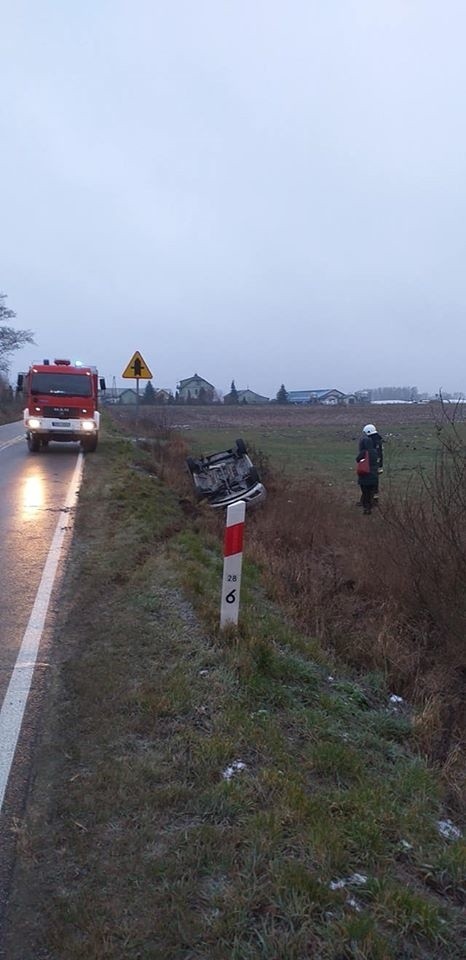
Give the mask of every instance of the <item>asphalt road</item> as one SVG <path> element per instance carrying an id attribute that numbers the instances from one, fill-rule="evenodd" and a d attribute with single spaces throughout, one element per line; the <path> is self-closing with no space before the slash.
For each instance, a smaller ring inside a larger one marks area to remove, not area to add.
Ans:
<path id="1" fill-rule="evenodd" d="M 44 568 L 60 516 L 65 518 L 64 527 L 71 527 L 69 513 L 64 513 L 66 499 L 77 462 L 79 447 L 75 444 L 51 444 L 48 449 L 37 454 L 28 453 L 22 422 L 0 426 L 0 708 L 3 703 L 20 647 L 26 632 Z M 55 588 L 45 622 L 30 693 L 0 816 L 0 920 L 7 897 L 14 854 L 15 824 L 21 821 L 25 805 L 35 738 L 49 660 L 53 653 L 50 645 L 53 629 L 54 609 L 60 595 Z M 63 571 L 66 553 L 60 559 L 58 578 Z M 1 953 L 1 928 L 0 924 L 0 957 Z"/>

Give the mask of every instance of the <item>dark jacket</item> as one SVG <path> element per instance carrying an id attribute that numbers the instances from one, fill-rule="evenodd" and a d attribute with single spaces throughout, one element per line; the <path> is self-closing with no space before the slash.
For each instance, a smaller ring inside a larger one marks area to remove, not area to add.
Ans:
<path id="1" fill-rule="evenodd" d="M 355 462 L 359 462 L 363 459 L 366 449 L 369 453 L 370 472 L 366 474 L 358 476 L 358 483 L 362 486 L 372 486 L 376 487 L 378 483 L 378 475 L 379 461 L 377 449 L 372 441 L 372 436 L 364 436 L 360 439 L 359 446 L 359 451 Z"/>
<path id="2" fill-rule="evenodd" d="M 359 449 L 360 453 L 363 449 L 366 449 L 362 445 L 365 440 L 370 440 L 374 447 L 377 453 L 378 461 L 378 466 L 381 470 L 383 467 L 383 439 L 380 434 L 377 432 L 368 436 L 364 434 L 361 438 L 359 442 Z"/>
<path id="3" fill-rule="evenodd" d="M 377 432 L 371 435 L 370 439 L 371 439 L 376 450 L 378 458 L 378 467 L 383 469 L 383 439 L 380 434 Z"/>

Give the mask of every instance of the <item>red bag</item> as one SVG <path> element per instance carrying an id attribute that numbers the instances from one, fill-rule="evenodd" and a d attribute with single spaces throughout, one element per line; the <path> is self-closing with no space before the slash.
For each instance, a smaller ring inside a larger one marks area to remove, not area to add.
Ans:
<path id="1" fill-rule="evenodd" d="M 367 449 L 364 453 L 364 458 L 356 462 L 356 471 L 358 476 L 364 476 L 370 473 L 370 461 L 369 452 Z"/>

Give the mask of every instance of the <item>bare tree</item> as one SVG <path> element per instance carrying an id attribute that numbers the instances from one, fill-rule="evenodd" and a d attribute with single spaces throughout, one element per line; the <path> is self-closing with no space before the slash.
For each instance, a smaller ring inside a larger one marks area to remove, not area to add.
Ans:
<path id="1" fill-rule="evenodd" d="M 6 294 L 0 293 L 0 372 L 7 373 L 9 368 L 10 356 L 15 350 L 20 349 L 25 343 L 33 343 L 33 333 L 29 330 L 17 330 L 10 326 L 4 324 L 8 321 L 13 319 L 17 316 L 14 311 L 6 306 L 5 302 L 6 298 Z"/>

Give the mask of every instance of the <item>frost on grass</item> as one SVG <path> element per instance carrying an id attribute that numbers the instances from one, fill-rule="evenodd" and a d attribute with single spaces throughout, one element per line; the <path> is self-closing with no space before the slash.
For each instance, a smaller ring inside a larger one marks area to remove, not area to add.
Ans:
<path id="1" fill-rule="evenodd" d="M 332 890 L 336 890 L 345 888 L 347 886 L 364 886 L 367 882 L 368 878 L 364 875 L 358 873 L 354 873 L 349 877 L 338 880 L 332 881 L 329 884 L 329 888 Z"/>
<path id="2" fill-rule="evenodd" d="M 358 902 L 356 898 L 350 895 L 349 895 L 346 900 L 347 905 L 351 907 L 353 909 L 358 912 L 361 912 L 362 908 L 361 904 Z"/>
<path id="3" fill-rule="evenodd" d="M 389 698 L 389 702 L 392 708 L 396 711 L 400 707 L 405 705 L 405 702 L 401 696 L 395 694 L 391 694 Z"/>
<path id="4" fill-rule="evenodd" d="M 462 834 L 460 829 L 454 825 L 450 819 L 446 819 L 442 820 L 437 820 L 437 827 L 440 834 L 445 838 L 451 840 L 456 840 L 461 838 Z"/>
<path id="5" fill-rule="evenodd" d="M 222 774 L 223 778 L 228 781 L 231 780 L 235 773 L 242 770 L 246 768 L 246 764 L 240 760 L 234 760 L 230 765 L 226 767 Z"/>
<path id="6" fill-rule="evenodd" d="M 403 850 L 408 851 L 412 849 L 413 849 L 413 844 L 410 843 L 404 839 L 400 839 L 400 846 L 401 846 Z"/>
<path id="7" fill-rule="evenodd" d="M 394 704 L 400 704 L 404 702 L 402 697 L 398 695 L 394 694 L 391 694 L 389 698 L 390 702 Z"/>

